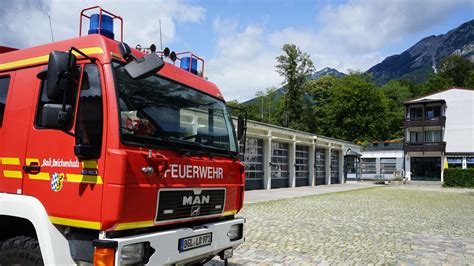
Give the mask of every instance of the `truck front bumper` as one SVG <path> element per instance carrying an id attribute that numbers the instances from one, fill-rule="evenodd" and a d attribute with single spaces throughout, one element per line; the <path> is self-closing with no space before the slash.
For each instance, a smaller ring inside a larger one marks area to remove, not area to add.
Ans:
<path id="1" fill-rule="evenodd" d="M 227 249 L 232 248 L 234 249 L 245 241 L 242 231 L 242 238 L 231 241 L 228 235 L 231 226 L 241 224 L 243 231 L 243 225 L 246 219 L 239 218 L 231 220 L 204 224 L 196 228 L 181 228 L 153 233 L 109 239 L 103 239 L 117 242 L 117 246 L 115 258 L 115 263 L 120 266 L 122 256 L 121 252 L 123 247 L 131 244 L 147 242 L 155 250 L 149 259 L 148 264 L 153 265 L 180 264 L 196 261 L 217 255 Z M 180 252 L 178 245 L 179 239 L 202 235 L 208 233 L 212 233 L 212 241 L 210 245 L 200 247 Z"/>

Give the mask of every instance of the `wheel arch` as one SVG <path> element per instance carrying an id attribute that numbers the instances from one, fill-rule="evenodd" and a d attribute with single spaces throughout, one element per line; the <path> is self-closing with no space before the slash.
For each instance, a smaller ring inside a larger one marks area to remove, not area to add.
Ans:
<path id="1" fill-rule="evenodd" d="M 21 223 L 18 229 L 16 227 L 10 234 L 6 233 L 4 237 L 9 237 L 13 234 L 22 235 L 33 237 L 38 240 L 44 263 L 47 264 L 74 264 L 70 253 L 68 241 L 64 235 L 60 232 L 56 226 L 52 224 L 44 207 L 40 201 L 36 198 L 29 196 L 0 193 L 0 224 L 4 223 L 11 226 L 18 226 L 14 222 Z"/>

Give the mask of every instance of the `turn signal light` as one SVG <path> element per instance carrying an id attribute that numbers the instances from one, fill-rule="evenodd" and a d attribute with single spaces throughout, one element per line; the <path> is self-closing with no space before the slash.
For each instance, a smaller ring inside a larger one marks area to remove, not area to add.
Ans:
<path id="1" fill-rule="evenodd" d="M 107 266 L 114 265 L 115 253 L 115 248 L 109 248 L 97 247 L 95 248 L 94 257 L 94 265 L 97 266 Z"/>

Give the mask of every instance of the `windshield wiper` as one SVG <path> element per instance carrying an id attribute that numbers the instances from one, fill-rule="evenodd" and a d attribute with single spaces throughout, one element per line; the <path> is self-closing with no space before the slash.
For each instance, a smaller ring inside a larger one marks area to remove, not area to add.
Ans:
<path id="1" fill-rule="evenodd" d="M 191 145 L 195 147 L 199 148 L 199 153 L 203 155 L 207 155 L 211 157 L 213 156 L 213 154 L 206 146 L 206 145 L 196 142 L 192 142 L 184 140 L 174 137 L 165 137 L 171 142 L 187 145 Z M 196 152 L 195 150 L 186 150 L 187 153 Z"/>
<path id="2" fill-rule="evenodd" d="M 172 141 L 177 142 L 179 143 L 192 145 L 200 148 L 201 152 L 211 157 L 215 156 L 217 154 L 224 154 L 234 159 L 238 158 L 238 155 L 234 154 L 230 151 L 226 149 L 220 148 L 213 146 L 203 144 L 198 142 L 194 142 L 188 141 L 173 137 L 167 137 Z M 220 152 L 218 153 L 214 152 L 211 150 L 216 150 Z"/>

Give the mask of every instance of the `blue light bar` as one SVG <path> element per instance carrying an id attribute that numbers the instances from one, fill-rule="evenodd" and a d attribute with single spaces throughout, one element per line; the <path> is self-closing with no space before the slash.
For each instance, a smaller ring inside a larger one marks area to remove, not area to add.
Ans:
<path id="1" fill-rule="evenodd" d="M 98 14 L 92 14 L 90 18 L 90 27 L 88 32 L 89 36 L 91 34 L 100 34 L 114 40 L 113 23 L 113 18 L 107 15 L 102 14 L 102 18 L 100 28 L 100 33 L 99 30 L 99 23 L 100 15 Z"/>
<path id="2" fill-rule="evenodd" d="M 197 59 L 193 57 L 182 57 L 180 63 L 180 67 L 185 70 L 190 71 L 194 74 L 198 74 L 197 69 Z"/>

